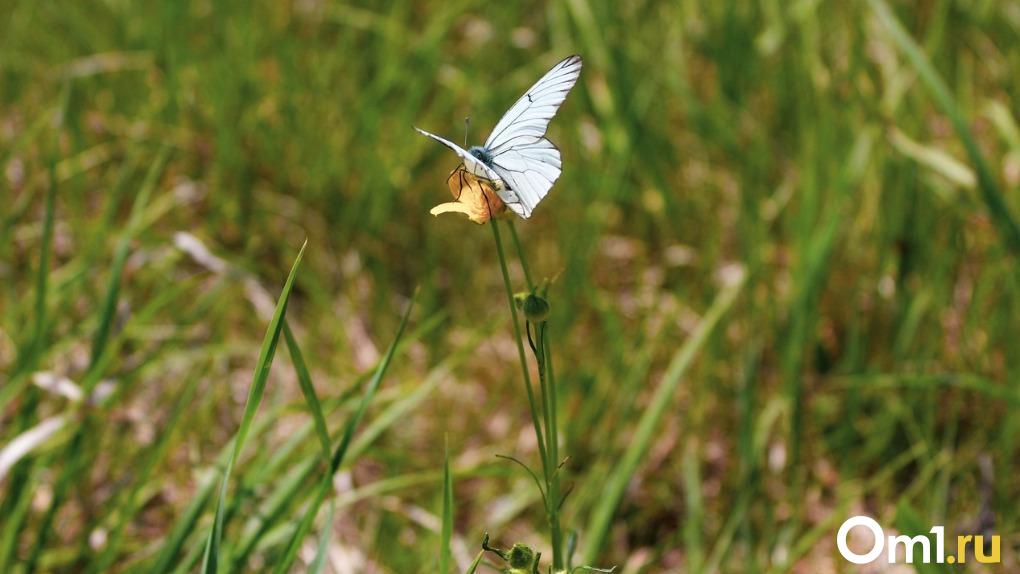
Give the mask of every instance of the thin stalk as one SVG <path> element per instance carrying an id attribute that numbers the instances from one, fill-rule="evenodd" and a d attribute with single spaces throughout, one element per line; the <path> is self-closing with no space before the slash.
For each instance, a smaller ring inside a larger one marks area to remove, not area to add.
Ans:
<path id="1" fill-rule="evenodd" d="M 548 460 L 539 416 L 535 401 L 532 385 L 515 305 L 513 290 L 511 285 L 502 242 L 496 221 L 492 220 L 490 224 L 495 242 L 508 302 L 512 318 L 513 327 L 519 358 L 521 365 L 530 409 L 545 474 L 548 482 L 549 469 L 547 467 Z"/>
<path id="2" fill-rule="evenodd" d="M 553 374 L 550 349 L 547 335 L 547 323 L 543 321 L 537 326 L 538 342 L 536 353 L 539 366 L 539 373 L 543 394 L 543 404 L 546 419 L 549 460 L 547 464 L 549 471 L 547 479 L 547 514 L 550 527 L 550 535 L 553 552 L 553 569 L 558 570 L 563 568 L 562 547 L 562 535 L 559 517 L 559 509 L 562 502 L 560 498 L 558 439 L 557 410 L 557 393 Z"/>
<path id="3" fill-rule="evenodd" d="M 543 322 L 541 330 L 542 333 L 541 338 L 543 346 L 543 356 L 544 370 L 547 376 L 550 395 L 550 417 L 553 439 L 551 443 L 553 446 L 551 453 L 554 463 L 558 466 L 560 463 L 558 452 L 558 423 L 557 419 L 558 405 L 558 397 L 552 361 L 551 349 L 549 341 L 546 335 L 547 323 Z"/>
<path id="4" fill-rule="evenodd" d="M 545 429 L 546 451 L 549 459 L 543 459 L 543 463 L 548 470 L 546 477 L 547 486 L 556 466 L 555 449 L 553 445 L 555 430 L 553 425 L 549 407 L 550 403 L 543 350 L 544 323 L 535 327 L 535 338 L 532 337 L 532 323 L 526 320 L 526 331 L 529 345 L 535 355 L 539 379 L 539 386 L 543 420 L 543 424 Z"/>
<path id="5" fill-rule="evenodd" d="M 508 220 L 507 223 L 510 230 L 513 242 L 516 249 L 529 291 L 534 290 L 534 286 L 525 257 L 524 257 L 521 245 L 513 220 Z"/>
<path id="6" fill-rule="evenodd" d="M 556 423 L 556 392 L 551 374 L 545 321 L 535 325 L 535 339 L 532 338 L 532 324 L 526 321 L 526 332 L 529 344 L 535 356 L 538 369 L 542 414 L 542 423 L 538 420 L 525 356 L 510 281 L 496 220 L 492 223 L 505 284 L 513 318 L 516 338 L 529 392 L 529 399 L 542 460 L 545 483 L 545 497 L 546 513 L 550 528 L 550 540 L 553 551 L 553 569 L 558 570 L 563 567 L 562 546 L 562 536 L 559 518 L 560 495 L 558 471 L 558 431 Z M 520 242 L 512 222 L 508 222 L 515 247 L 530 290 L 534 288 Z M 544 442 L 540 429 L 544 424 L 545 430 Z"/>

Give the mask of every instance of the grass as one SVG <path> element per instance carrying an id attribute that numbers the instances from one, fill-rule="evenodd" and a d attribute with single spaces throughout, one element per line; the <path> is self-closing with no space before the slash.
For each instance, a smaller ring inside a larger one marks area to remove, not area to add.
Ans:
<path id="1" fill-rule="evenodd" d="M 240 454 L 264 394 L 275 352 L 286 322 L 285 315 L 293 284 L 307 243 L 305 243 L 299 252 L 284 285 L 283 292 L 279 298 L 260 350 L 253 381 L 250 386 L 242 420 L 233 441 L 233 446 L 224 471 L 214 513 L 213 524 L 208 536 L 202 568 L 202 572 L 218 572 L 220 559 L 220 545 L 222 540 L 224 524 L 224 507 L 226 503 L 229 481 L 233 469 Z"/>
<path id="2" fill-rule="evenodd" d="M 1015 0 L 895 2 L 566 2 L 529 5 L 472 1 L 369 3 L 39 3 L 11 0 L 0 23 L 0 462 L 0 572 L 193 572 L 200 571 L 481 572 L 501 560 L 479 546 L 486 531 L 498 549 L 522 543 L 563 564 L 618 565 L 623 572 L 733 573 L 850 570 L 835 554 L 834 532 L 846 517 L 864 512 L 902 531 L 989 529 L 1004 536 L 1003 572 L 1017 569 L 1019 422 L 1011 415 L 1020 399 L 1018 236 L 1020 157 L 1019 5 Z M 564 158 L 564 174 L 531 219 L 489 231 L 454 216 L 430 217 L 429 208 L 448 199 L 444 178 L 456 162 L 449 152 L 412 132 L 413 124 L 458 140 L 468 114 L 473 144 L 544 69 L 572 52 L 584 56 L 583 76 L 549 129 Z M 506 295 L 549 279 L 551 313 L 535 353 L 555 358 L 555 372 L 542 370 L 507 323 Z M 555 508 L 562 541 L 553 544 L 550 516 L 533 478 L 503 456 L 532 464 L 544 488 L 555 477 L 566 500 Z M 257 349 L 275 333 L 287 350 L 272 361 Z M 305 239 L 300 268 L 290 284 L 283 281 Z"/>

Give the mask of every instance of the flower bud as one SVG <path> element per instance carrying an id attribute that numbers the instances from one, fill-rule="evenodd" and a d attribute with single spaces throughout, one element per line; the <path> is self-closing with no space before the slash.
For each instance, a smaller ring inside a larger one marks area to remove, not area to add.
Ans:
<path id="1" fill-rule="evenodd" d="M 542 297 L 532 292 L 524 299 L 522 307 L 527 320 L 533 323 L 540 323 L 546 321 L 549 315 L 550 309 L 549 303 Z"/>
<path id="2" fill-rule="evenodd" d="M 517 543 L 511 549 L 508 554 L 508 564 L 511 570 L 529 570 L 533 567 L 535 560 L 535 553 L 531 548 L 525 545 Z"/>

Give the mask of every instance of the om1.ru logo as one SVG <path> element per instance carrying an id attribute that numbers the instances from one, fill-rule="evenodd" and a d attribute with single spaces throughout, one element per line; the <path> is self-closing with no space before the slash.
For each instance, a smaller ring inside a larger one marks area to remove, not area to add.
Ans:
<path id="1" fill-rule="evenodd" d="M 905 562 L 914 564 L 918 547 L 921 554 L 919 562 L 927 564 L 933 563 L 944 564 L 966 563 L 969 545 L 973 550 L 973 556 L 977 562 L 989 564 L 1000 563 L 1000 537 L 996 535 L 991 536 L 991 551 L 986 555 L 985 539 L 984 535 L 957 535 L 956 554 L 946 555 L 944 526 L 933 526 L 929 531 L 934 537 L 934 561 L 932 556 L 931 539 L 925 535 L 919 535 L 912 537 L 905 535 L 886 537 L 882 527 L 874 519 L 864 516 L 854 516 L 843 523 L 837 534 L 837 546 L 840 553 L 845 559 L 854 564 L 866 564 L 876 561 L 887 547 L 887 560 L 890 564 L 898 562 L 897 548 L 903 545 Z M 870 551 L 860 554 L 850 549 L 846 541 L 851 530 L 859 526 L 870 530 L 874 538 L 874 543 Z"/>

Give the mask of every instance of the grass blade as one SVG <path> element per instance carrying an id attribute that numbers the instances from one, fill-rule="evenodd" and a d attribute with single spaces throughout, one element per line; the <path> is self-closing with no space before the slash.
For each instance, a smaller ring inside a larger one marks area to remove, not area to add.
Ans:
<path id="1" fill-rule="evenodd" d="M 1015 255 L 1020 255 L 1020 227 L 1010 214 L 1007 203 L 964 118 L 962 113 L 948 87 L 922 50 L 898 20 L 884 0 L 867 0 L 880 22 L 888 31 L 892 39 L 917 72 L 930 91 L 936 102 L 948 116 L 970 159 L 976 168 L 981 196 L 1007 248 Z"/>
<path id="2" fill-rule="evenodd" d="M 612 519 L 626 487 L 652 442 L 656 430 L 682 378 L 725 314 L 733 305 L 746 280 L 746 274 L 742 274 L 740 278 L 724 288 L 719 294 L 693 334 L 673 357 L 664 376 L 642 416 L 624 454 L 606 481 L 602 496 L 597 503 L 587 529 L 589 537 L 582 563 L 595 563 L 599 552 L 608 534 Z"/>
<path id="3" fill-rule="evenodd" d="M 211 467 L 201 473 L 194 495 L 185 510 L 178 518 L 171 531 L 161 544 L 158 552 L 152 564 L 144 564 L 138 569 L 128 571 L 133 573 L 158 574 L 184 569 L 190 571 L 193 565 L 198 562 L 202 548 L 195 549 L 195 555 L 178 559 L 177 555 L 184 546 L 188 538 L 195 530 L 203 510 L 215 491 L 216 485 L 217 470 L 226 466 L 229 457 L 233 449 L 233 438 L 222 447 Z M 274 417 L 265 417 L 256 423 L 250 434 L 258 436 L 274 421 Z"/>
<path id="4" fill-rule="evenodd" d="M 284 478 L 273 486 L 271 494 L 249 520 L 232 556 L 235 569 L 243 570 L 249 556 L 267 533 L 283 519 L 285 512 L 307 498 L 307 479 L 314 474 L 319 455 L 303 457 L 300 462 L 292 463 Z M 452 366 L 470 356 L 470 352 L 462 352 L 448 359 L 432 370 L 418 386 L 390 404 L 373 418 L 372 422 L 360 431 L 356 440 L 352 441 L 345 455 L 345 459 L 359 456 L 384 432 L 398 423 L 427 397 L 443 381 Z M 324 403 L 327 412 L 336 411 L 340 406 L 351 403 L 356 409 L 355 392 L 364 388 L 375 373 L 373 369 L 339 397 L 334 397 Z M 396 353 L 407 347 L 407 339 L 416 340 L 438 324 L 433 320 L 428 318 L 412 332 L 402 338 Z M 343 429 L 339 429 L 335 434 L 337 441 L 342 435 Z M 267 476 L 274 474 L 270 468 L 266 468 Z M 255 479 L 254 485 L 265 481 Z M 306 435 L 311 429 L 299 432 Z M 431 480 L 438 480 L 438 475 Z"/>
<path id="5" fill-rule="evenodd" d="M 327 514 L 327 518 L 323 526 L 319 544 L 316 555 L 308 570 L 309 574 L 322 574 L 328 553 L 329 544 L 333 526 L 333 520 L 335 509 L 335 502 L 331 501 Z"/>
<path id="6" fill-rule="evenodd" d="M 926 521 L 922 519 L 906 500 L 901 500 L 897 506 L 894 521 L 895 528 L 904 535 L 915 537 L 919 535 L 929 538 L 932 548 L 935 544 Z M 944 564 L 930 563 L 917 563 L 915 567 L 918 574 L 949 574 L 955 569 Z M 951 544 L 947 550 L 947 554 L 952 554 Z"/>
<path id="7" fill-rule="evenodd" d="M 295 558 L 300 545 L 310 529 L 311 525 L 331 486 L 333 476 L 341 465 L 351 443 L 355 431 L 391 362 L 408 321 L 418 291 L 416 291 L 403 316 L 395 336 L 372 378 L 365 390 L 356 412 L 350 417 L 345 425 L 341 441 L 334 452 L 330 466 L 321 482 L 315 498 L 306 510 L 305 514 L 291 538 L 283 556 L 277 563 L 274 572 L 281 574 L 288 571 Z"/>
<path id="8" fill-rule="evenodd" d="M 481 561 L 484 556 L 484 551 L 479 551 L 474 560 L 471 564 L 465 574 L 475 574 L 476 571 L 481 562 Z"/>
<path id="9" fill-rule="evenodd" d="M 164 146 L 150 168 L 134 203 L 127 231 L 120 237 L 114 259 L 99 320 L 99 327 L 93 337 L 88 369 L 81 385 L 85 396 L 89 396 L 101 379 L 103 360 L 112 327 L 124 269 L 130 250 L 130 245 L 139 230 L 139 224 L 146 207 L 170 154 L 170 147 Z M 25 572 L 30 573 L 34 572 L 41 552 L 46 548 L 53 522 L 60 507 L 64 502 L 68 491 L 77 475 L 86 467 L 85 440 L 93 425 L 91 417 L 86 416 L 75 432 L 63 454 L 56 458 L 67 461 L 56 481 L 51 501 L 41 521 L 31 554 L 26 563 Z"/>
<path id="10" fill-rule="evenodd" d="M 90 569 L 90 572 L 100 573 L 108 571 L 114 564 L 123 541 L 124 532 L 128 524 L 139 513 L 140 505 L 138 501 L 141 491 L 158 463 L 166 454 L 176 427 L 186 410 L 190 406 L 197 387 L 198 378 L 193 378 L 186 386 L 163 428 L 159 438 L 146 454 L 138 476 L 127 494 L 119 512 L 117 521 L 111 530 L 108 542 L 103 552 Z"/>
<path id="11" fill-rule="evenodd" d="M 263 341 L 255 371 L 253 382 L 250 388 L 245 410 L 240 426 L 235 437 L 234 447 L 223 475 L 215 512 L 214 523 L 207 540 L 202 569 L 203 573 L 215 573 L 218 569 L 220 544 L 224 525 L 224 506 L 226 501 L 229 479 L 262 398 L 279 338 L 284 325 L 283 321 L 295 277 L 307 245 L 307 241 L 298 253 L 277 303 L 274 314 Z"/>
<path id="12" fill-rule="evenodd" d="M 93 337 L 90 357 L 93 365 L 98 363 L 105 350 L 110 337 L 110 332 L 116 309 L 120 288 L 120 281 L 130 250 L 130 245 L 137 233 L 151 195 L 156 185 L 170 154 L 170 146 L 164 146 L 149 170 L 139 192 L 139 196 L 133 204 L 126 233 L 122 235 L 117 245 L 111 269 L 111 277 L 102 308 L 99 327 Z M 83 390 L 87 395 L 99 380 L 97 375 L 83 381 Z"/>
<path id="13" fill-rule="evenodd" d="M 36 279 L 35 308 L 35 322 L 31 338 L 20 353 L 12 373 L 12 378 L 20 373 L 27 373 L 35 368 L 42 349 L 45 336 L 46 306 L 50 268 L 50 260 L 54 223 L 55 203 L 57 184 L 54 166 L 51 161 L 48 188 L 45 200 L 42 241 L 40 251 L 40 261 Z M 0 572 L 7 570 L 7 565 L 14 554 L 17 538 L 31 497 L 24 495 L 31 469 L 31 462 L 26 460 L 16 465 L 9 482 L 7 494 L 0 509 L 0 515 L 10 517 L 0 539 Z M 30 385 L 17 417 L 17 433 L 24 433 L 36 422 L 39 390 Z M 0 399 L 0 409 L 6 403 Z"/>
<path id="14" fill-rule="evenodd" d="M 187 537 L 195 526 L 215 488 L 215 476 L 212 471 L 205 476 L 201 478 L 191 501 L 177 521 L 164 542 L 154 563 L 149 571 L 153 574 L 162 574 L 169 571 L 174 564 L 174 560 L 180 550 L 184 545 Z"/>
<path id="15" fill-rule="evenodd" d="M 298 379 L 301 389 L 313 418 L 315 429 L 323 450 L 324 461 L 329 465 L 330 455 L 330 439 L 321 404 L 314 389 L 305 361 L 295 338 L 288 324 L 285 321 L 283 329 L 285 339 Z"/>
<path id="16" fill-rule="evenodd" d="M 450 572 L 450 567 L 452 563 L 452 558 L 450 545 L 452 537 L 453 525 L 453 497 L 452 476 L 450 471 L 448 445 L 447 444 L 444 455 L 443 492 L 441 542 L 439 557 L 439 574 L 446 574 Z"/>

